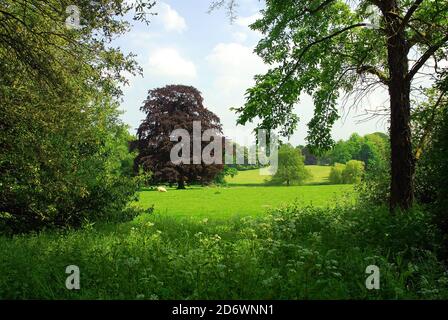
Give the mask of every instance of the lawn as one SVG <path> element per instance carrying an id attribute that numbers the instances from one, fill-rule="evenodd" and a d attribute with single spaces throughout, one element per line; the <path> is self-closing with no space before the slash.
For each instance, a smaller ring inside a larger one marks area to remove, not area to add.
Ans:
<path id="1" fill-rule="evenodd" d="M 240 171 L 234 178 L 228 178 L 229 187 L 193 187 L 186 190 L 169 189 L 167 193 L 163 193 L 147 190 L 140 193 L 139 205 L 145 208 L 154 205 L 156 213 L 169 216 L 182 217 L 215 218 L 226 218 L 240 216 L 257 216 L 263 214 L 268 210 L 294 202 L 302 206 L 333 206 L 339 203 L 353 200 L 354 194 L 352 185 L 326 185 L 330 168 L 325 166 L 307 166 L 314 176 L 305 186 L 264 186 L 264 180 L 266 176 L 259 175 L 259 170 Z"/>
<path id="2" fill-rule="evenodd" d="M 257 169 L 254 170 L 239 171 L 237 175 L 233 177 L 227 177 L 226 180 L 230 186 L 240 186 L 244 185 L 248 186 L 255 185 L 260 185 L 264 183 L 265 179 L 269 178 L 269 176 L 263 176 L 259 174 L 259 170 Z M 305 167 L 311 172 L 312 178 L 305 184 L 328 184 L 328 178 L 330 173 L 331 167 L 329 166 L 322 166 L 313 165 Z"/>
<path id="3" fill-rule="evenodd" d="M 154 205 L 156 213 L 172 216 L 181 217 L 218 218 L 227 218 L 235 216 L 254 216 L 262 214 L 267 210 L 296 201 L 301 205 L 328 206 L 353 198 L 353 185 L 311 185 L 309 186 L 279 186 L 227 187 L 205 188 L 195 187 L 185 190 L 169 189 L 167 193 L 161 193 L 154 191 L 144 191 L 140 193 L 139 206 L 146 207 Z"/>

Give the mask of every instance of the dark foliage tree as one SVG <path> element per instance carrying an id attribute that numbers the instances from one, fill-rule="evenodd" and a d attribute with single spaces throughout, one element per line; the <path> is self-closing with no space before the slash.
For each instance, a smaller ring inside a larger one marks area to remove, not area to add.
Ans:
<path id="1" fill-rule="evenodd" d="M 196 183 L 207 184 L 213 181 L 216 175 L 223 169 L 222 158 L 220 163 L 206 164 L 202 161 L 198 164 L 193 164 L 193 121 L 201 121 L 201 135 L 208 129 L 214 130 L 221 136 L 222 130 L 219 117 L 204 107 L 202 95 L 195 87 L 178 85 L 170 85 L 159 89 L 150 90 L 141 110 L 146 113 L 146 117 L 141 124 L 137 133 L 138 139 L 132 146 L 139 151 L 135 161 L 135 169 L 141 168 L 145 171 L 151 171 L 153 182 L 177 183 L 179 189 L 184 189 L 186 183 Z M 171 151 L 176 142 L 171 141 L 171 133 L 176 129 L 186 129 L 190 135 L 190 163 L 174 164 L 170 158 Z M 201 141 L 201 152 L 209 142 Z"/>
<path id="2" fill-rule="evenodd" d="M 298 146 L 297 148 L 301 150 L 301 152 L 305 158 L 304 161 L 305 165 L 317 165 L 318 163 L 318 156 L 317 156 L 312 153 L 311 152 L 308 147 L 304 146 Z"/>

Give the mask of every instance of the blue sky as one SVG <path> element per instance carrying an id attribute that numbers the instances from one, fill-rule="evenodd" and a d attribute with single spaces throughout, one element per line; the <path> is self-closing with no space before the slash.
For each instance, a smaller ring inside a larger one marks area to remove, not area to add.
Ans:
<path id="1" fill-rule="evenodd" d="M 153 10 L 159 14 L 151 19 L 150 26 L 133 22 L 132 31 L 113 42 L 125 52 L 132 52 L 137 55 L 136 59 L 144 70 L 144 77 L 130 77 L 130 85 L 124 88 L 124 95 L 121 107 L 124 112 L 122 119 L 131 126 L 131 130 L 134 134 L 144 116 L 139 109 L 149 89 L 171 84 L 180 84 L 193 85 L 202 92 L 207 107 L 221 118 L 225 135 L 242 144 L 249 144 L 252 140 L 252 125 L 244 126 L 236 126 L 236 116 L 229 108 L 243 106 L 245 90 L 253 84 L 253 76 L 258 73 L 264 73 L 268 68 L 253 51 L 261 35 L 249 29 L 248 25 L 255 20 L 262 5 L 258 0 L 239 0 L 238 17 L 232 25 L 223 9 L 209 14 L 208 10 L 211 0 L 159 0 Z M 384 121 L 376 119 L 358 124 L 359 116 L 365 112 L 362 107 L 358 112 L 352 111 L 348 113 L 341 110 L 342 119 L 335 125 L 332 136 L 336 139 L 347 139 L 352 132 L 363 134 L 386 130 Z M 295 109 L 301 120 L 298 130 L 289 141 L 294 144 L 304 144 L 307 130 L 306 125 L 313 115 L 312 99 L 304 95 Z M 384 93 L 378 92 L 371 95 L 365 106 L 369 108 L 384 103 L 385 97 Z"/>

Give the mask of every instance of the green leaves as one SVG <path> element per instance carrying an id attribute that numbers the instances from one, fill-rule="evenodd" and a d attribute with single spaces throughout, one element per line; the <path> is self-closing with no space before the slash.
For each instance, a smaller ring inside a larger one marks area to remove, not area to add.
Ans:
<path id="1" fill-rule="evenodd" d="M 376 44 L 384 40 L 380 29 L 366 29 L 364 20 L 373 13 L 366 14 L 366 5 L 351 6 L 345 1 L 322 1 L 311 4 L 305 1 L 279 0 L 266 1 L 266 7 L 262 12 L 263 16 L 250 27 L 263 33 L 264 37 L 256 47 L 256 53 L 267 63 L 275 66 L 264 75 L 255 76 L 256 85 L 247 91 L 245 106 L 237 110 L 239 114 L 238 123 L 243 124 L 260 118 L 259 127 L 279 129 L 282 135 L 289 136 L 293 133 L 299 120 L 294 114 L 294 109 L 303 94 L 311 95 L 314 102 L 314 117 L 308 124 L 309 129 L 307 141 L 314 152 L 327 149 L 334 143 L 331 137 L 331 128 L 339 117 L 338 104 L 341 93 L 351 93 L 356 84 L 365 80 L 360 74 L 383 75 L 385 52 L 385 47 Z M 359 67 L 370 65 L 367 69 Z"/>
<path id="2" fill-rule="evenodd" d="M 126 128 L 118 118 L 118 98 L 121 94 L 120 83 L 124 83 L 123 71 L 137 73 L 139 69 L 132 56 L 125 56 L 120 50 L 108 48 L 107 44 L 113 37 L 126 31 L 126 24 L 119 19 L 133 8 L 118 0 L 96 1 L 79 1 L 75 3 L 80 7 L 82 29 L 69 29 L 65 27 L 66 7 L 73 2 L 52 0 L 33 2 L 7 0 L 0 3 L 0 73 L 0 129 L 0 185 L 0 210 L 10 214 L 15 218 L 7 223 L 14 233 L 50 227 L 79 226 L 88 220 L 92 221 L 118 212 L 126 206 L 136 190 L 136 184 L 130 176 L 133 155 L 128 152 L 129 135 Z"/>
<path id="3" fill-rule="evenodd" d="M 278 166 L 277 170 L 270 181 L 267 183 L 278 184 L 282 184 L 286 183 L 286 185 L 301 184 L 312 177 L 311 173 L 305 167 L 304 162 L 304 158 L 301 153 L 300 149 L 294 147 L 289 144 L 285 144 L 280 146 L 278 153 Z"/>

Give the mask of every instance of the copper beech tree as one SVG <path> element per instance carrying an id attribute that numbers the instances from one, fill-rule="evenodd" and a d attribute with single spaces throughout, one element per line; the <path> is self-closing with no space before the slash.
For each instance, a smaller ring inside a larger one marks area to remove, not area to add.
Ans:
<path id="1" fill-rule="evenodd" d="M 195 87 L 179 85 L 169 85 L 164 87 L 151 90 L 141 109 L 146 115 L 137 132 L 138 140 L 134 142 L 133 148 L 138 150 L 138 154 L 135 160 L 136 169 L 141 168 L 147 172 L 152 172 L 153 183 L 177 183 L 179 189 L 185 189 L 185 183 L 196 183 L 209 184 L 223 168 L 223 164 L 206 164 L 201 161 L 199 165 L 193 162 L 176 164 L 172 162 L 170 157 L 171 151 L 176 144 L 183 140 L 172 141 L 172 132 L 176 129 L 185 129 L 193 138 L 193 123 L 200 121 L 201 125 L 201 138 L 204 131 L 211 129 L 222 135 L 222 129 L 219 117 L 204 107 L 202 95 Z M 189 158 L 193 160 L 194 138 L 190 139 L 190 153 Z M 201 152 L 208 143 L 200 139 Z"/>

